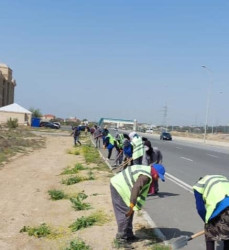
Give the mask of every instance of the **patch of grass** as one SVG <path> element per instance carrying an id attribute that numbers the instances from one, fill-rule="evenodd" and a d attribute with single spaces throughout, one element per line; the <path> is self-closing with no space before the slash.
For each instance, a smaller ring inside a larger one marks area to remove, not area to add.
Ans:
<path id="1" fill-rule="evenodd" d="M 82 151 L 85 158 L 86 163 L 95 163 L 97 166 L 93 168 L 93 169 L 101 171 L 110 171 L 106 164 L 105 164 L 103 160 L 100 156 L 98 150 L 91 144 L 93 143 L 88 142 L 87 144 L 82 146 Z"/>
<path id="2" fill-rule="evenodd" d="M 83 203 L 81 198 L 79 196 L 75 198 L 70 198 L 71 203 L 72 201 L 73 207 L 74 209 L 78 211 L 83 210 L 87 210 L 91 208 L 91 205 L 88 203 Z"/>
<path id="3" fill-rule="evenodd" d="M 23 153 L 29 151 L 27 150 L 31 150 L 43 147 L 45 143 L 44 139 L 40 137 L 33 134 L 26 128 L 17 127 L 16 129 L 6 129 L 8 128 L 1 129 L 0 127 L 0 165 L 4 162 L 8 161 L 9 159 L 10 158 L 18 153 Z"/>
<path id="4" fill-rule="evenodd" d="M 64 180 L 62 180 L 62 184 L 71 185 L 78 183 L 85 180 L 85 178 L 78 176 L 72 176 L 74 177 L 70 177 Z"/>
<path id="5" fill-rule="evenodd" d="M 42 223 L 41 225 L 37 227 L 33 227 L 25 226 L 20 230 L 20 233 L 25 232 L 27 232 L 29 236 L 34 236 L 38 238 L 43 237 L 44 237 L 48 236 L 51 232 L 50 228 L 45 224 L 47 223 Z"/>
<path id="6" fill-rule="evenodd" d="M 77 197 L 71 197 L 70 200 L 72 202 L 73 206 L 74 209 L 77 210 L 87 210 L 91 208 L 91 205 L 88 203 L 83 203 L 82 201 L 88 197 L 84 192 L 79 192 L 81 193 L 78 193 Z"/>
<path id="7" fill-rule="evenodd" d="M 49 190 L 48 192 L 52 200 L 59 200 L 63 199 L 67 197 L 64 193 L 64 192 L 60 190 L 52 189 L 53 190 Z"/>
<path id="8" fill-rule="evenodd" d="M 91 249 L 90 246 L 86 245 L 84 241 L 77 239 L 78 240 L 74 240 L 70 242 L 70 246 L 65 249 L 66 250 L 89 250 Z"/>
<path id="9" fill-rule="evenodd" d="M 72 231 L 73 232 L 95 225 L 102 225 L 109 221 L 108 216 L 101 211 L 98 211 L 87 217 L 81 216 L 83 217 L 78 218 L 75 222 L 70 225 L 69 227 Z"/>
<path id="10" fill-rule="evenodd" d="M 88 180 L 95 180 L 95 178 L 93 172 L 90 170 L 88 173 L 88 177 L 89 175 Z"/>
<path id="11" fill-rule="evenodd" d="M 90 144 L 86 145 L 83 145 L 82 150 L 83 154 L 85 158 L 86 163 L 97 163 L 95 164 L 101 163 L 99 162 L 103 159 L 101 159 L 99 154 L 97 150 Z"/>
<path id="12" fill-rule="evenodd" d="M 80 151 L 78 149 L 72 148 L 74 149 L 68 149 L 67 152 L 68 154 L 79 155 L 80 155 Z"/>
<path id="13" fill-rule="evenodd" d="M 82 170 L 88 169 L 82 165 L 83 164 L 78 163 L 72 168 L 68 167 L 64 169 L 64 170 L 61 174 L 61 175 L 74 174 L 78 173 L 81 169 Z"/>
<path id="14" fill-rule="evenodd" d="M 114 239 L 113 244 L 114 248 L 118 249 L 123 248 L 123 245 L 116 239 Z"/>
<path id="15" fill-rule="evenodd" d="M 84 191 L 79 193 L 78 193 L 77 197 L 78 197 L 83 200 L 87 198 L 89 196 L 85 194 Z"/>

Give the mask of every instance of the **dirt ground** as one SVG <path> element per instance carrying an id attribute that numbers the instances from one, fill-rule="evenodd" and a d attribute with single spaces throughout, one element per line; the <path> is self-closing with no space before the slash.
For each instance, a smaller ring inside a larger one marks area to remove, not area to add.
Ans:
<path id="1" fill-rule="evenodd" d="M 70 241 L 74 239 L 80 238 L 93 249 L 104 250 L 114 249 L 113 245 L 113 241 L 117 228 L 112 207 L 109 188 L 109 181 L 111 176 L 111 172 L 101 171 L 93 171 L 95 175 L 95 180 L 81 182 L 73 185 L 67 186 L 60 182 L 64 177 L 60 173 L 68 166 L 73 166 L 77 163 L 85 163 L 83 155 L 76 155 L 68 154 L 66 150 L 73 149 L 73 139 L 68 135 L 64 136 L 54 135 L 44 135 L 46 142 L 45 148 L 38 149 L 26 155 L 15 157 L 0 170 L 0 198 L 1 196 L 0 209 L 1 216 L 0 225 L 0 249 L 8 250 L 55 249 L 66 249 L 69 245 Z M 60 189 L 69 194 L 84 191 L 88 196 L 86 202 L 92 203 L 92 209 L 84 211 L 75 211 L 72 207 L 71 202 L 67 199 L 55 201 L 51 200 L 47 190 L 51 189 Z M 101 210 L 110 217 L 110 221 L 101 226 L 95 226 L 72 233 L 68 227 L 71 224 L 78 218 L 82 216 L 86 216 L 97 210 Z M 37 238 L 24 233 L 18 232 L 25 226 L 37 226 L 45 222 L 58 232 L 57 236 L 52 238 Z M 135 231 L 148 226 L 142 215 L 136 215 L 134 221 Z M 145 246 L 150 242 L 145 235 L 145 240 L 133 244 L 133 248 L 138 249 L 151 249 Z"/>

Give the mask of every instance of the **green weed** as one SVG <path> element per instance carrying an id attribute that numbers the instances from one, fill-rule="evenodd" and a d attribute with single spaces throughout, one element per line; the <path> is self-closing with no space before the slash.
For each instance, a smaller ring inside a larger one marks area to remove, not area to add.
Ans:
<path id="1" fill-rule="evenodd" d="M 34 236 L 38 238 L 43 237 L 45 237 L 51 233 L 51 232 L 50 228 L 45 224 L 47 223 L 44 223 L 42 224 L 38 227 L 34 227 L 24 226 L 20 231 L 20 233 L 25 232 L 27 232 L 29 236 Z"/>
<path id="2" fill-rule="evenodd" d="M 74 240 L 70 242 L 70 247 L 68 247 L 64 250 L 89 250 L 91 249 L 90 246 L 86 245 L 84 241 L 80 240 Z"/>
<path id="3" fill-rule="evenodd" d="M 88 203 L 83 203 L 81 198 L 79 197 L 75 197 L 77 198 L 70 198 L 71 203 L 72 201 L 73 207 L 74 209 L 78 211 L 81 210 L 87 210 L 91 208 L 91 205 Z"/>
<path id="4" fill-rule="evenodd" d="M 78 193 L 77 197 L 78 197 L 83 200 L 87 198 L 89 196 L 85 194 L 83 190 L 82 192 Z"/>
<path id="5" fill-rule="evenodd" d="M 117 240 L 119 239 L 114 239 L 113 244 L 114 248 L 118 249 L 123 248 L 123 245 Z"/>
<path id="6" fill-rule="evenodd" d="M 90 170 L 88 173 L 88 177 L 89 175 L 88 180 L 95 180 L 95 178 L 93 172 Z"/>
<path id="7" fill-rule="evenodd" d="M 78 163 L 72 168 L 68 167 L 65 169 L 64 170 L 61 174 L 61 175 L 74 174 L 78 173 L 81 169 L 82 170 L 88 169 L 82 165 L 83 164 Z"/>
<path id="8" fill-rule="evenodd" d="M 75 177 L 70 177 L 64 180 L 62 180 L 62 184 L 71 185 L 78 183 L 84 180 L 85 180 L 85 179 L 79 176 L 73 176 Z"/>
<path id="9" fill-rule="evenodd" d="M 80 155 L 80 151 L 79 150 L 74 148 L 75 149 L 71 149 L 67 150 L 67 153 L 70 154 L 76 155 Z"/>
<path id="10" fill-rule="evenodd" d="M 92 226 L 96 224 L 97 225 L 102 225 L 107 222 L 108 222 L 108 217 L 103 212 L 99 211 L 98 211 L 87 217 L 81 216 L 83 217 L 78 218 L 75 222 L 70 225 L 69 227 L 72 231 L 73 232 Z"/>
<path id="11" fill-rule="evenodd" d="M 52 200 L 60 200 L 66 198 L 66 196 L 63 191 L 54 189 L 53 190 L 49 190 L 48 192 Z"/>
<path id="12" fill-rule="evenodd" d="M 91 145 L 84 145 L 82 148 L 83 153 L 86 161 L 88 163 L 98 163 L 101 159 L 97 150 Z"/>
<path id="13" fill-rule="evenodd" d="M 8 121 L 7 119 L 7 127 L 11 129 L 14 129 L 18 127 L 18 119 L 16 118 L 12 119 L 11 117 Z"/>

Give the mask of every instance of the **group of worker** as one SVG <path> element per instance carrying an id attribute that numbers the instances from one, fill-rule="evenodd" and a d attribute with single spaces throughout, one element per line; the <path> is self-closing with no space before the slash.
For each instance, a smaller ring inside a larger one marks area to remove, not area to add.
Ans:
<path id="1" fill-rule="evenodd" d="M 101 130 L 97 127 L 97 133 L 95 137 L 97 141 L 96 145 L 100 147 L 98 138 L 103 138 L 103 146 L 108 149 L 108 160 L 110 158 L 114 147 L 117 152 L 116 163 L 121 164 L 122 160 L 121 155 L 124 154 L 124 161 L 132 160 L 121 171 L 111 178 L 110 184 L 112 203 L 118 227 L 118 231 L 116 235 L 116 239 L 125 246 L 138 239 L 133 232 L 133 219 L 134 211 L 141 209 L 145 202 L 146 198 L 150 193 L 155 194 L 158 192 L 158 178 L 164 181 L 165 170 L 162 164 L 162 154 L 159 150 L 151 146 L 150 141 L 134 132 L 128 134 L 117 134 L 114 138 L 109 132 L 107 128 Z M 229 181 L 225 176 L 219 175 L 207 175 L 200 178 L 193 187 L 197 211 L 205 224 L 205 232 L 206 250 L 215 250 L 215 241 L 224 241 L 224 250 L 229 250 Z"/>

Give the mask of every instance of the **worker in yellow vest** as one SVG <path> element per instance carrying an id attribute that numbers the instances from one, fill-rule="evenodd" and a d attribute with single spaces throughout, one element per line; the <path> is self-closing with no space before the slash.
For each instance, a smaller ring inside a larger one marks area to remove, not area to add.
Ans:
<path id="1" fill-rule="evenodd" d="M 113 207 L 118 227 L 118 231 L 116 235 L 116 239 L 121 245 L 125 246 L 134 241 L 138 238 L 133 234 L 133 224 L 132 226 L 134 211 L 141 209 L 145 202 L 152 180 L 152 175 L 153 175 L 151 166 L 139 165 L 133 165 L 128 167 L 111 178 L 110 184 Z"/>
<path id="2" fill-rule="evenodd" d="M 144 152 L 144 147 L 142 139 L 136 132 L 131 132 L 129 135 L 130 140 L 133 148 L 132 157 L 134 166 L 135 165 L 141 165 L 142 163 L 143 156 Z"/>
<path id="3" fill-rule="evenodd" d="M 107 160 L 110 160 L 111 154 L 112 156 L 112 151 L 115 145 L 115 139 L 109 132 L 108 130 L 108 133 L 105 138 L 104 145 L 106 149 L 107 147 L 108 153 Z"/>
<path id="4" fill-rule="evenodd" d="M 193 186 L 196 203 L 196 207 L 199 214 L 205 223 L 205 230 L 206 250 L 214 250 L 215 246 L 214 241 L 224 241 L 224 250 L 229 250 L 229 180 L 225 176 L 219 175 L 207 175 L 200 178 L 198 182 Z"/>

